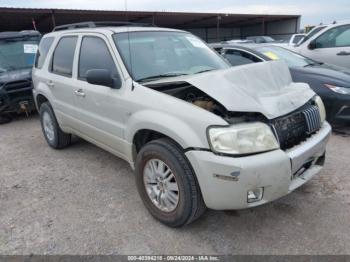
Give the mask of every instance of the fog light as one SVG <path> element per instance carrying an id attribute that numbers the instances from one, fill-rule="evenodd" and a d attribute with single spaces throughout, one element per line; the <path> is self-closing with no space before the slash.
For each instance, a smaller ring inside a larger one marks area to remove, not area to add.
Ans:
<path id="1" fill-rule="evenodd" d="M 263 196 L 263 187 L 259 187 L 261 188 L 252 189 L 254 190 L 249 190 L 247 193 L 247 202 L 250 203 L 256 202 L 261 200 Z"/>

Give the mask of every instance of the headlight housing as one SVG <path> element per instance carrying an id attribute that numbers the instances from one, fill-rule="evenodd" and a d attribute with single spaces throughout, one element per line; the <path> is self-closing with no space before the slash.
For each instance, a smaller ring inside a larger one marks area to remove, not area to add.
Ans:
<path id="1" fill-rule="evenodd" d="M 319 109 L 321 121 L 322 124 L 326 119 L 326 112 L 324 104 L 322 100 L 319 96 L 316 96 L 315 98 L 315 102 Z"/>
<path id="2" fill-rule="evenodd" d="M 208 138 L 212 151 L 218 153 L 235 155 L 248 154 L 263 152 L 273 150 L 279 148 L 279 144 L 276 139 L 270 127 L 264 123 L 258 122 L 254 122 L 252 123 L 245 123 L 237 124 L 226 127 L 210 127 L 208 130 Z"/>
<path id="3" fill-rule="evenodd" d="M 350 95 L 350 88 L 341 87 L 330 84 L 324 84 L 324 86 L 328 88 L 334 92 L 341 94 Z"/>

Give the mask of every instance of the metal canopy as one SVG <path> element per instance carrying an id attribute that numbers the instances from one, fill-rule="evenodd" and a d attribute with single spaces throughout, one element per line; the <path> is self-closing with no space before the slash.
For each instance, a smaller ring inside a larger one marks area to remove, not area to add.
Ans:
<path id="1" fill-rule="evenodd" d="M 150 23 L 162 27 L 178 28 L 182 29 L 193 28 L 215 28 L 220 24 L 220 28 L 241 27 L 258 24 L 263 24 L 274 21 L 279 21 L 295 19 L 299 19 L 300 15 L 266 15 L 244 14 L 208 13 L 163 12 L 129 11 L 128 12 L 122 11 L 79 10 L 73 9 L 41 9 L 19 8 L 0 8 L 0 31 L 9 31 L 32 30 L 34 22 L 39 32 L 47 32 L 52 31 L 53 27 L 61 25 L 86 21 L 125 21 L 141 23 Z"/>

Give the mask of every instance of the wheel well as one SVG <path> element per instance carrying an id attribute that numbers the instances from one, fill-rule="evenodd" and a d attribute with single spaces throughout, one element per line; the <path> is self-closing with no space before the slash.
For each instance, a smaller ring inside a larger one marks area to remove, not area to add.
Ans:
<path id="1" fill-rule="evenodd" d="M 40 108 L 43 103 L 48 101 L 48 99 L 44 96 L 40 94 L 38 95 L 37 95 L 36 99 L 38 110 L 40 110 Z"/>
<path id="2" fill-rule="evenodd" d="M 175 141 L 171 138 L 166 135 L 156 131 L 147 129 L 143 129 L 138 131 L 137 132 L 134 136 L 133 141 L 133 149 L 134 159 L 135 159 L 137 154 L 141 149 L 144 145 L 151 141 L 162 138 L 168 138 L 175 142 L 181 149 L 181 146 Z"/>

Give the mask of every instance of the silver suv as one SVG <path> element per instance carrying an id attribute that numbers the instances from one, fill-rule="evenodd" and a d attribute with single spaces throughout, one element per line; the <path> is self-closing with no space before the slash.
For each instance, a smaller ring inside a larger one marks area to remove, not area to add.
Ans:
<path id="1" fill-rule="evenodd" d="M 288 67 L 281 61 L 265 62 L 231 68 L 229 64 L 198 38 L 187 32 L 170 29 L 124 24 L 109 26 L 105 24 L 85 23 L 58 27 L 55 31 L 44 36 L 40 43 L 33 73 L 35 103 L 40 113 L 43 134 L 48 144 L 57 150 L 70 145 L 72 133 L 129 162 L 135 173 L 136 183 L 140 196 L 150 213 L 157 219 L 169 226 L 176 227 L 192 222 L 208 208 L 219 210 L 249 208 L 280 198 L 302 185 L 321 170 L 325 159 L 325 147 L 331 131 L 329 124 L 325 120 L 325 111 L 321 99 L 305 84 L 292 82 Z"/>

